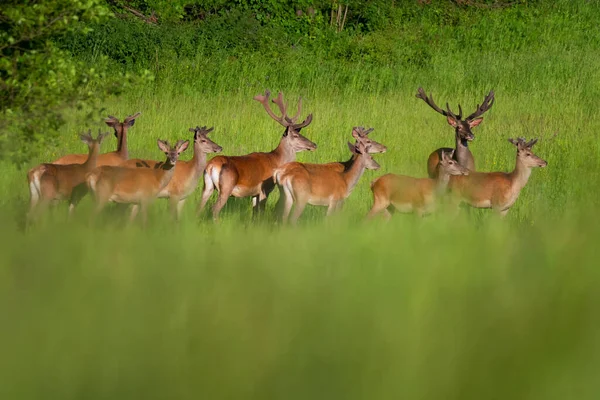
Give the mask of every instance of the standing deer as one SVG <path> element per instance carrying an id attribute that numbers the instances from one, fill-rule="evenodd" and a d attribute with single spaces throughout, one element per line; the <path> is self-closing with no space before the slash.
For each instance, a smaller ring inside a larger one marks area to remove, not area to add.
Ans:
<path id="1" fill-rule="evenodd" d="M 272 110 L 269 105 L 270 92 L 267 90 L 264 95 L 258 95 L 253 98 L 261 103 L 269 116 L 285 128 L 283 135 L 276 149 L 270 152 L 258 152 L 240 156 L 217 156 L 208 163 L 204 175 L 204 188 L 201 201 L 198 208 L 198 213 L 202 212 L 208 200 L 216 187 L 218 194 L 218 198 L 212 210 L 213 220 L 218 221 L 220 212 L 230 196 L 239 197 L 252 197 L 254 214 L 263 210 L 268 196 L 274 187 L 272 176 L 275 169 L 289 162 L 294 161 L 297 152 L 308 150 L 312 151 L 318 148 L 316 144 L 300 134 L 301 129 L 309 125 L 312 121 L 312 113 L 303 122 L 296 123 L 302 109 L 302 102 L 299 98 L 297 113 L 291 119 L 287 114 L 287 106 L 284 102 L 281 91 L 277 98 L 272 100 L 279 108 L 282 116 L 277 116 Z"/>
<path id="2" fill-rule="evenodd" d="M 387 220 L 391 217 L 391 213 L 394 209 L 404 213 L 416 212 L 420 217 L 432 213 L 435 209 L 437 198 L 445 194 L 451 176 L 468 175 L 470 171 L 458 163 L 453 157 L 454 150 L 441 152 L 442 156 L 437 168 L 438 172 L 435 178 L 415 178 L 403 175 L 389 174 L 384 175 L 373 181 L 371 185 L 374 201 L 372 208 L 366 217 L 371 218 L 382 212 Z"/>
<path id="3" fill-rule="evenodd" d="M 471 171 L 475 171 L 475 163 L 474 158 L 468 146 L 468 142 L 474 140 L 474 135 L 472 129 L 480 124 L 483 120 L 482 115 L 491 108 L 494 102 L 494 92 L 492 91 L 485 97 L 481 105 L 477 105 L 476 111 L 463 119 L 461 106 L 459 104 L 459 115 L 453 114 L 447 102 L 445 111 L 435 104 L 432 96 L 428 97 L 421 86 L 417 92 L 416 97 L 421 99 L 433 109 L 447 118 L 447 123 L 455 129 L 455 149 L 447 148 L 440 148 L 431 153 L 428 158 L 427 165 L 428 174 L 430 178 L 435 178 L 438 170 L 437 167 L 441 159 L 442 152 L 448 152 L 455 150 L 453 158 L 463 166 Z"/>
<path id="4" fill-rule="evenodd" d="M 129 127 L 133 126 L 136 119 L 142 114 L 140 112 L 127 117 L 121 122 L 115 117 L 109 115 L 105 122 L 106 124 L 114 129 L 114 134 L 118 141 L 117 150 L 112 152 L 101 154 L 98 157 L 97 166 L 105 166 L 103 165 L 115 166 L 120 165 L 121 163 L 129 158 L 127 144 L 127 134 Z M 82 164 L 86 159 L 86 155 L 82 154 L 69 154 L 71 155 L 66 155 L 53 162 L 53 164 L 61 165 L 68 164 Z"/>
<path id="5" fill-rule="evenodd" d="M 370 154 L 384 153 L 388 150 L 386 146 L 371 139 L 368 136 L 375 128 L 366 129 L 363 127 L 354 127 L 352 131 L 352 135 L 355 140 L 354 147 L 358 146 L 359 142 L 362 142 L 368 150 Z M 342 162 L 332 162 L 323 164 L 307 163 L 303 163 L 304 168 L 311 173 L 317 173 L 323 170 L 328 170 L 341 173 L 350 169 L 356 160 L 358 155 L 352 151 L 352 155 L 349 160 Z M 282 190 L 282 186 L 279 186 L 279 198 L 276 207 L 276 214 L 282 217 L 285 204 L 285 196 Z"/>
<path id="6" fill-rule="evenodd" d="M 532 151 L 532 147 L 537 143 L 538 138 L 526 143 L 525 138 L 507 139 L 517 147 L 516 162 L 515 169 L 511 173 L 499 172 L 491 172 L 487 173 L 473 172 L 467 176 L 457 177 L 450 182 L 450 190 L 456 201 L 466 203 L 475 208 L 490 208 L 498 212 L 501 216 L 505 216 L 516 201 L 521 191 L 527 183 L 531 173 L 531 169 L 537 167 L 546 167 L 548 162 L 535 155 Z"/>
<path id="7" fill-rule="evenodd" d="M 176 220 L 179 220 L 186 198 L 196 189 L 199 179 L 202 175 L 205 169 L 207 161 L 207 153 L 217 153 L 222 151 L 222 147 L 215 143 L 207 136 L 214 128 L 201 127 L 197 126 L 196 128 L 189 128 L 189 131 L 194 133 L 194 151 L 193 158 L 189 161 L 178 161 L 174 175 L 167 185 L 158 193 L 158 198 L 169 198 L 170 208 Z M 148 168 L 155 169 L 160 167 L 164 162 L 136 159 L 131 159 L 124 162 L 121 166 L 135 168 Z"/>
<path id="8" fill-rule="evenodd" d="M 367 147 L 370 154 L 384 153 L 388 150 L 386 146 L 371 139 L 367 136 L 375 129 L 373 128 L 366 129 L 363 127 L 353 127 L 352 135 L 355 140 L 354 146 L 358 146 L 359 141 L 363 143 Z M 308 170 L 316 169 L 327 168 L 337 172 L 342 172 L 351 168 L 358 156 L 356 153 L 353 153 L 349 160 L 342 162 L 334 162 L 322 164 L 313 164 L 305 163 L 303 164 Z"/>
<path id="9" fill-rule="evenodd" d="M 77 188 L 85 184 L 85 178 L 86 174 L 96 168 L 101 144 L 108 133 L 99 133 L 96 139 L 91 138 L 91 130 L 86 134 L 80 135 L 81 140 L 88 146 L 89 152 L 85 162 L 78 164 L 65 164 L 61 165 L 45 163 L 31 169 L 28 173 L 28 179 L 30 194 L 30 207 L 28 219 L 34 219 L 36 209 L 40 204 L 45 210 L 51 201 L 58 200 L 69 200 L 69 215 L 72 214 L 76 200 L 78 190 Z"/>
<path id="10" fill-rule="evenodd" d="M 284 197 L 284 209 L 282 218 L 283 222 L 287 222 L 293 205 L 295 205 L 290 222 L 295 224 L 305 208 L 306 204 L 321 206 L 328 206 L 327 214 L 328 216 L 341 207 L 344 201 L 350 194 L 366 169 L 377 170 L 380 166 L 369 153 L 369 146 L 359 141 L 357 147 L 348 142 L 349 149 L 356 157 L 350 168 L 341 172 L 328 168 L 308 170 L 303 163 L 291 162 L 274 171 L 273 178 Z"/>
<path id="11" fill-rule="evenodd" d="M 157 143 L 160 150 L 164 152 L 167 157 L 166 162 L 157 164 L 154 168 L 133 168 L 109 166 L 102 166 L 87 174 L 86 179 L 89 189 L 94 193 L 96 204 L 95 214 L 100 213 L 108 201 L 135 205 L 131 210 L 130 221 L 134 220 L 140 208 L 142 212 L 143 224 L 146 225 L 147 219 L 147 208 L 167 185 L 175 174 L 177 161 L 181 153 L 187 149 L 189 142 L 180 140 L 172 147 L 165 141 L 159 139 Z"/>

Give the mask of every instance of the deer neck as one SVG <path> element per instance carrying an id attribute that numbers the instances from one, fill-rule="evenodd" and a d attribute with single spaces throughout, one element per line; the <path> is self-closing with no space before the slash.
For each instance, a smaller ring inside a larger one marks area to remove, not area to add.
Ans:
<path id="1" fill-rule="evenodd" d="M 462 166 L 471 170 L 474 170 L 474 161 L 473 156 L 468 146 L 468 141 L 462 138 L 457 134 L 455 138 L 456 146 L 455 154 L 455 158 L 459 163 Z"/>
<path id="2" fill-rule="evenodd" d="M 172 178 L 174 174 L 175 170 L 175 165 L 170 162 L 168 159 L 157 171 L 158 173 L 159 189 L 166 187 L 166 186 Z"/>
<path id="3" fill-rule="evenodd" d="M 289 162 L 295 161 L 296 157 L 296 152 L 291 145 L 287 142 L 287 137 L 283 136 L 281 139 L 279 144 L 276 149 L 270 153 L 275 157 L 275 165 L 280 166 Z"/>
<path id="4" fill-rule="evenodd" d="M 435 189 L 436 195 L 441 195 L 446 192 L 450 179 L 450 174 L 440 166 L 439 169 L 437 177 L 435 179 Z"/>
<path id="5" fill-rule="evenodd" d="M 516 163 L 514 171 L 510 174 L 512 179 L 512 185 L 514 189 L 520 190 L 526 185 L 531 174 L 531 168 L 525 166 L 521 160 L 517 157 Z"/>
<path id="6" fill-rule="evenodd" d="M 206 166 L 207 154 L 200 149 L 200 144 L 194 143 L 194 153 L 191 162 L 194 168 L 194 172 L 196 176 L 201 175 Z"/>
<path id="7" fill-rule="evenodd" d="M 99 147 L 100 147 L 98 143 L 93 143 L 89 150 L 89 154 L 88 157 L 84 163 L 85 169 L 87 170 L 91 170 L 95 168 L 96 168 L 99 151 Z"/>
<path id="8" fill-rule="evenodd" d="M 122 131 L 122 135 L 121 133 L 120 138 L 118 134 L 119 140 L 117 149 L 117 153 L 124 159 L 128 159 L 127 135 L 127 132 L 128 128 L 124 126 L 123 125 Z"/>
<path id="9" fill-rule="evenodd" d="M 343 173 L 347 188 L 346 197 L 349 196 L 352 191 L 358 182 L 364 172 L 366 168 L 363 160 L 362 155 L 358 155 L 353 161 L 351 167 Z"/>
<path id="10" fill-rule="evenodd" d="M 358 156 L 355 154 L 353 154 L 351 158 L 348 160 L 344 162 L 340 162 L 344 167 L 344 171 L 347 171 L 352 168 L 352 167 L 356 160 Z"/>

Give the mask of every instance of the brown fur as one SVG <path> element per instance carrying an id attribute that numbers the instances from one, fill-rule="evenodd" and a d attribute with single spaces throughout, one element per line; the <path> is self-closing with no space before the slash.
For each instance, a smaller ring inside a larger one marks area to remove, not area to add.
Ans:
<path id="1" fill-rule="evenodd" d="M 517 148 L 515 167 L 513 171 L 509 173 L 502 172 L 478 173 L 472 173 L 468 176 L 456 177 L 450 183 L 449 188 L 456 202 L 464 202 L 475 208 L 492 208 L 504 216 L 514 204 L 518 198 L 521 191 L 528 181 L 532 168 L 548 166 L 546 161 L 533 154 L 532 147 L 538 139 L 527 142 L 521 137 L 516 140 L 509 139 Z"/>
<path id="2" fill-rule="evenodd" d="M 100 212 L 109 201 L 120 203 L 135 204 L 129 220 L 134 219 L 138 211 L 138 205 L 141 209 L 144 225 L 147 219 L 147 207 L 168 184 L 174 175 L 178 156 L 189 146 L 189 141 L 179 141 L 175 146 L 171 147 L 165 142 L 158 140 L 158 146 L 167 156 L 167 160 L 162 163 L 156 163 L 154 168 L 133 168 L 109 166 L 102 166 L 87 174 L 86 179 L 89 188 L 94 194 L 96 205 L 96 215 Z"/>
<path id="3" fill-rule="evenodd" d="M 295 224 L 307 204 L 322 206 L 328 206 L 327 215 L 330 215 L 341 206 L 343 202 L 350 194 L 366 168 L 371 169 L 379 169 L 378 165 L 369 153 L 369 147 L 359 141 L 358 147 L 348 143 L 351 151 L 358 156 L 349 170 L 339 172 L 331 168 L 307 168 L 305 164 L 297 162 L 291 162 L 276 170 L 273 177 L 279 188 L 281 198 L 283 198 L 284 206 L 282 217 L 283 222 L 287 222 L 293 205 L 294 211 L 290 221 Z"/>
<path id="4" fill-rule="evenodd" d="M 299 100 L 298 111 L 294 117 L 288 117 L 281 92 L 273 102 L 279 106 L 281 113 L 280 118 L 271 110 L 268 104 L 270 94 L 268 90 L 264 95 L 255 96 L 255 100 L 259 101 L 272 118 L 286 128 L 277 148 L 270 152 L 258 152 L 240 156 L 217 156 L 208 163 L 204 175 L 204 188 L 201 201 L 198 208 L 198 214 L 202 212 L 215 188 L 218 192 L 218 198 L 212 210 L 213 218 L 217 222 L 221 210 L 230 196 L 239 197 L 253 197 L 253 208 L 255 212 L 263 210 L 268 196 L 274 187 L 272 176 L 275 169 L 295 159 L 295 153 L 304 150 L 314 150 L 318 146 L 300 134 L 300 130 L 310 124 L 312 120 L 312 113 L 301 123 L 295 123 L 301 111 L 301 104 Z"/>
<path id="5" fill-rule="evenodd" d="M 106 124 L 114 128 L 114 134 L 118 141 L 117 150 L 110 152 L 101 154 L 98 156 L 97 165 L 100 166 L 108 165 L 115 166 L 120 165 L 123 161 L 128 159 L 127 134 L 129 127 L 133 126 L 137 117 L 141 114 L 139 112 L 134 115 L 126 117 L 121 123 L 120 121 L 114 117 L 110 116 L 105 121 Z M 71 155 L 66 155 L 52 162 L 52 164 L 60 165 L 73 164 L 81 164 L 86 161 L 87 155 L 83 154 L 69 154 Z"/>
<path id="6" fill-rule="evenodd" d="M 446 192 L 450 178 L 468 174 L 468 170 L 452 158 L 453 150 L 442 153 L 442 158 L 438 167 L 440 171 L 435 178 L 415 178 L 403 175 L 387 174 L 382 176 L 374 181 L 371 186 L 374 199 L 372 208 L 367 217 L 372 218 L 382 212 L 387 219 L 391 216 L 390 211 L 395 209 L 401 212 L 414 212 L 421 216 L 431 213 L 435 209 L 437 197 Z"/>
<path id="7" fill-rule="evenodd" d="M 89 152 L 85 161 L 81 164 L 75 164 L 57 165 L 48 163 L 40 165 L 29 170 L 28 175 L 28 180 L 30 192 L 30 204 L 29 217 L 34 218 L 39 202 L 42 208 L 46 208 L 51 201 L 70 200 L 69 215 L 73 212 L 75 205 L 80 197 L 85 193 L 84 183 L 86 174 L 96 168 L 100 145 L 107 133 L 103 134 L 99 133 L 97 139 L 92 139 L 90 132 L 86 135 L 81 135 L 81 139 L 88 145 Z"/>
<path id="8" fill-rule="evenodd" d="M 187 197 L 194 191 L 198 184 L 199 179 L 202 175 L 206 166 L 206 157 L 207 153 L 214 153 L 222 151 L 222 148 L 207 137 L 207 134 L 213 130 L 213 128 L 208 129 L 204 127 L 189 128 L 194 134 L 194 153 L 192 159 L 188 161 L 179 160 L 173 176 L 165 188 L 162 189 L 157 196 L 159 198 L 169 198 L 169 203 L 172 214 L 178 220 L 180 217 L 183 206 Z M 131 168 L 145 168 L 156 169 L 160 168 L 165 163 L 151 160 L 130 159 L 121 164 L 121 166 Z"/>
<path id="9" fill-rule="evenodd" d="M 493 106 L 494 100 L 494 93 L 492 90 L 485 98 L 481 105 L 477 105 L 476 111 L 463 119 L 461 106 L 459 104 L 459 113 L 455 114 L 451 111 L 448 105 L 445 110 L 436 105 L 432 96 L 427 96 L 423 89 L 419 87 L 416 97 L 421 99 L 433 109 L 446 117 L 448 124 L 454 128 L 456 145 L 454 155 L 454 159 L 460 163 L 460 165 L 472 171 L 475 171 L 475 163 L 474 158 L 468 146 L 468 142 L 474 140 L 474 135 L 472 129 L 480 124 L 483 119 L 479 117 Z M 448 152 L 453 149 L 445 148 L 439 148 L 430 154 L 427 163 L 428 177 L 435 178 L 438 172 L 438 165 L 441 159 L 442 152 Z"/>

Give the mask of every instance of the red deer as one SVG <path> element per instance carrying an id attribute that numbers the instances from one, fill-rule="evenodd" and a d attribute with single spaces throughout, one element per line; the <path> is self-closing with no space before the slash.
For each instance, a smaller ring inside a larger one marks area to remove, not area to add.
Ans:
<path id="1" fill-rule="evenodd" d="M 466 176 L 457 177 L 450 182 L 450 190 L 455 201 L 464 202 L 475 208 L 490 208 L 498 212 L 501 216 L 505 216 L 516 201 L 521 191 L 527 183 L 531 173 L 531 169 L 537 167 L 546 167 L 548 162 L 535 155 L 532 151 L 532 147 L 537 143 L 537 139 L 526 142 L 524 138 L 508 139 L 508 141 L 517 147 L 516 164 L 513 171 L 509 173 L 501 172 L 491 172 L 487 173 L 473 172 Z"/>
<path id="2" fill-rule="evenodd" d="M 358 146 L 359 141 L 363 143 L 369 150 L 369 154 L 384 153 L 388 150 L 386 146 L 371 139 L 368 136 L 375 128 L 366 129 L 363 127 L 354 127 L 352 131 L 352 135 L 356 141 L 354 146 Z M 310 173 L 316 173 L 324 169 L 330 170 L 340 173 L 346 171 L 351 168 L 358 156 L 353 152 L 349 160 L 342 162 L 332 162 L 323 164 L 307 163 L 302 164 Z M 279 216 L 283 215 L 285 197 L 280 185 L 280 194 L 278 202 L 276 206 L 276 214 Z"/>
<path id="3" fill-rule="evenodd" d="M 431 153 L 428 159 L 427 164 L 428 176 L 435 179 L 438 169 L 437 167 L 440 161 L 442 152 L 448 152 L 455 150 L 453 158 L 463 166 L 471 171 L 475 171 L 475 165 L 474 158 L 468 146 L 468 142 L 474 140 L 474 135 L 472 129 L 480 124 L 483 120 L 482 115 L 491 108 L 494 102 L 494 92 L 492 91 L 485 97 L 481 105 L 477 105 L 476 111 L 463 119 L 462 116 L 462 109 L 459 104 L 459 114 L 454 114 L 447 103 L 445 111 L 435 104 L 432 96 L 428 97 L 424 92 L 423 88 L 419 88 L 416 97 L 421 99 L 433 109 L 439 113 L 447 117 L 447 123 L 455 129 L 455 149 L 448 148 L 440 148 Z"/>
<path id="4" fill-rule="evenodd" d="M 218 198 L 212 210 L 213 218 L 217 222 L 221 210 L 230 196 L 239 197 L 252 197 L 254 214 L 263 210 L 268 196 L 274 187 L 272 176 L 275 169 L 287 163 L 295 160 L 296 153 L 305 150 L 315 150 L 317 145 L 299 133 L 301 129 L 309 125 L 312 121 L 312 113 L 302 123 L 296 123 L 302 109 L 301 99 L 299 100 L 297 113 L 291 119 L 287 114 L 287 106 L 284 102 L 281 91 L 273 101 L 281 111 L 281 116 L 277 116 L 271 109 L 269 105 L 270 92 L 266 91 L 264 95 L 258 95 L 253 98 L 261 103 L 269 116 L 285 128 L 283 135 L 276 149 L 270 152 L 258 152 L 240 156 L 217 156 L 208 163 L 204 175 L 204 188 L 201 201 L 198 208 L 198 213 L 202 212 L 208 200 L 216 187 L 218 194 Z"/>
<path id="5" fill-rule="evenodd" d="M 170 208 L 176 220 L 179 220 L 186 198 L 196 189 L 199 179 L 202 175 L 205 169 L 207 161 L 207 153 L 217 153 L 222 151 L 222 147 L 212 141 L 207 135 L 215 128 L 199 127 L 188 129 L 194 133 L 194 151 L 193 158 L 189 161 L 178 160 L 174 175 L 166 187 L 159 192 L 158 198 L 169 198 Z M 137 168 L 148 168 L 155 169 L 160 167 L 164 162 L 136 159 L 131 159 L 124 162 L 121 166 Z"/>
<path id="6" fill-rule="evenodd" d="M 305 208 L 306 204 L 328 207 L 327 215 L 331 215 L 335 211 L 340 208 L 344 201 L 350 194 L 366 169 L 378 169 L 379 165 L 369 153 L 369 147 L 359 140 L 357 146 L 348 143 L 351 152 L 357 156 L 349 170 L 340 172 L 333 169 L 327 168 L 308 170 L 303 163 L 291 162 L 274 171 L 273 178 L 284 197 L 284 209 L 282 218 L 283 222 L 287 222 L 292 208 L 295 204 L 293 215 L 289 221 L 295 224 Z"/>
<path id="7" fill-rule="evenodd" d="M 131 168 L 119 166 L 102 166 L 87 174 L 86 179 L 89 189 L 93 192 L 96 203 L 95 215 L 99 213 L 109 201 L 134 205 L 130 217 L 130 221 L 134 220 L 140 208 L 142 212 L 143 224 L 146 225 L 147 217 L 147 208 L 168 184 L 174 175 L 177 161 L 181 153 L 186 150 L 190 142 L 180 140 L 172 148 L 166 141 L 158 140 L 157 143 L 160 150 L 164 152 L 167 157 L 166 161 L 155 168 Z"/>
<path id="8" fill-rule="evenodd" d="M 45 210 L 51 201 L 60 200 L 69 200 L 69 216 L 73 211 L 79 187 L 85 184 L 85 178 L 86 174 L 96 168 L 101 144 L 108 133 L 99 133 L 96 139 L 92 138 L 90 129 L 89 133 L 80 135 L 81 140 L 88 146 L 89 152 L 85 162 L 78 164 L 65 164 L 61 165 L 45 163 L 31 169 L 28 173 L 28 179 L 30 194 L 30 207 L 28 219 L 34 219 L 37 207 L 42 206 Z"/>
<path id="9" fill-rule="evenodd" d="M 135 121 L 141 114 L 140 112 L 127 117 L 121 122 L 113 116 L 109 116 L 105 121 L 106 124 L 114 129 L 114 134 L 117 139 L 118 143 L 116 151 L 100 154 L 98 157 L 97 165 L 100 166 L 108 165 L 113 166 L 117 166 L 129 158 L 127 144 L 127 133 L 129 128 L 134 125 Z M 87 156 L 83 154 L 69 154 L 71 155 L 66 155 L 53 162 L 53 164 L 61 165 L 68 164 L 81 164 L 85 161 Z"/>
<path id="10" fill-rule="evenodd" d="M 437 198 L 445 194 L 451 176 L 468 175 L 470 171 L 453 159 L 453 150 L 447 152 L 442 150 L 442 157 L 438 165 L 439 171 L 435 178 L 415 178 L 403 175 L 389 174 L 384 175 L 373 181 L 371 185 L 374 201 L 372 208 L 366 217 L 372 218 L 382 212 L 387 220 L 391 217 L 391 211 L 397 210 L 403 213 L 410 213 L 414 212 L 421 217 L 431 213 L 435 210 Z"/>

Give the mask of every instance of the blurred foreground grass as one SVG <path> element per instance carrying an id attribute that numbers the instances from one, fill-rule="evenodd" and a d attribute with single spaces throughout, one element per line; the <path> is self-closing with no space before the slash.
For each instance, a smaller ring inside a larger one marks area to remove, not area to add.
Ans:
<path id="1" fill-rule="evenodd" d="M 0 230 L 4 250 L 0 263 L 0 396 L 7 399 L 46 398 L 293 398 L 405 398 L 438 399 L 524 398 L 533 399 L 597 398 L 598 389 L 600 301 L 598 264 L 595 247 L 600 237 L 599 227 L 577 217 L 554 224 L 514 227 L 494 219 L 475 229 L 468 221 L 451 222 L 438 217 L 424 220 L 409 219 L 400 224 L 334 222 L 291 229 L 230 223 L 199 228 L 192 222 L 175 229 L 168 224 L 145 232 L 138 228 L 89 230 L 82 224 L 53 224 L 26 234 Z"/>

